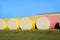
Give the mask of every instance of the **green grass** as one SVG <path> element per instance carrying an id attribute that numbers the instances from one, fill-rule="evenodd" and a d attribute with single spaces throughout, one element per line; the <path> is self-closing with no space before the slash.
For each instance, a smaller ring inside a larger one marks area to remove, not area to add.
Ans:
<path id="1" fill-rule="evenodd" d="M 60 40 L 60 30 L 0 30 L 0 40 Z"/>

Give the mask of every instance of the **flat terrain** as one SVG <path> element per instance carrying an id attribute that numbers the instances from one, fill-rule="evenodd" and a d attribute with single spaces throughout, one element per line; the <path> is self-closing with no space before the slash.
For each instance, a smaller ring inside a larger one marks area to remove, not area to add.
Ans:
<path id="1" fill-rule="evenodd" d="M 60 30 L 0 30 L 0 40 L 60 40 Z"/>

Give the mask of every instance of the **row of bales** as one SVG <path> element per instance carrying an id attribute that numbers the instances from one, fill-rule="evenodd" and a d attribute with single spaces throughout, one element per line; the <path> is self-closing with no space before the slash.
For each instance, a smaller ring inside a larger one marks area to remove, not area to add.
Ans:
<path id="1" fill-rule="evenodd" d="M 57 24 L 55 23 L 60 23 L 60 14 L 59 13 L 55 13 L 53 14 L 41 14 L 33 16 L 28 17 L 16 18 L 0 18 L 0 30 L 7 30 L 5 29 L 14 30 L 26 30 L 37 29 L 41 30 L 39 29 L 54 29 L 56 25 Z M 60 24 L 59 24 L 59 25 L 60 25 Z"/>

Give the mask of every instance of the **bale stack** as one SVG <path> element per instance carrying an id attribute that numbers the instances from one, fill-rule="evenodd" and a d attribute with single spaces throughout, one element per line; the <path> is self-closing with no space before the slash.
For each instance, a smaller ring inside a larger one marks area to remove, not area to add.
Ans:
<path id="1" fill-rule="evenodd" d="M 0 19 L 0 30 L 8 29 L 11 30 L 19 30 L 17 29 L 25 30 L 38 29 L 38 30 L 47 29 L 54 29 L 57 22 L 58 23 L 59 23 L 60 26 L 60 13 L 52 13 L 50 14 L 41 14 L 27 17 L 19 18 L 12 18 Z"/>

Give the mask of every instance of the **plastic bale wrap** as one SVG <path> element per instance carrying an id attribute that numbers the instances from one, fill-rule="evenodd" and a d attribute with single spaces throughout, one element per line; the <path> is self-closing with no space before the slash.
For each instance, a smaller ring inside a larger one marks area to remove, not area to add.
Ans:
<path id="1" fill-rule="evenodd" d="M 22 30 L 30 30 L 35 28 L 35 22 L 32 20 L 34 20 L 32 16 L 32 18 L 30 17 L 24 17 L 22 18 L 21 18 L 20 22 L 20 26 Z"/>
<path id="2" fill-rule="evenodd" d="M 60 16 L 56 15 L 50 15 L 46 17 L 49 19 L 50 23 L 50 29 L 54 29 L 57 22 L 58 23 L 59 23 L 60 17 Z"/>
<path id="3" fill-rule="evenodd" d="M 49 19 L 50 23 L 50 29 L 54 29 L 57 22 L 58 23 L 60 19 L 60 13 L 53 13 L 51 14 L 45 14 L 45 16 Z"/>
<path id="4" fill-rule="evenodd" d="M 0 30 L 5 30 L 7 26 L 7 24 L 5 20 L 4 19 L 0 19 Z"/>
<path id="5" fill-rule="evenodd" d="M 18 18 L 9 18 L 8 21 L 8 26 L 10 30 L 19 30 L 20 29 L 19 22 L 20 19 Z"/>
<path id="6" fill-rule="evenodd" d="M 44 16 L 41 15 L 37 18 L 36 23 L 36 27 L 39 29 L 49 29 L 50 25 L 50 22 L 48 18 Z"/>
<path id="7" fill-rule="evenodd" d="M 34 16 L 30 16 L 29 18 L 32 22 L 32 27 L 31 28 L 32 30 L 35 29 L 36 25 L 36 17 Z"/>

